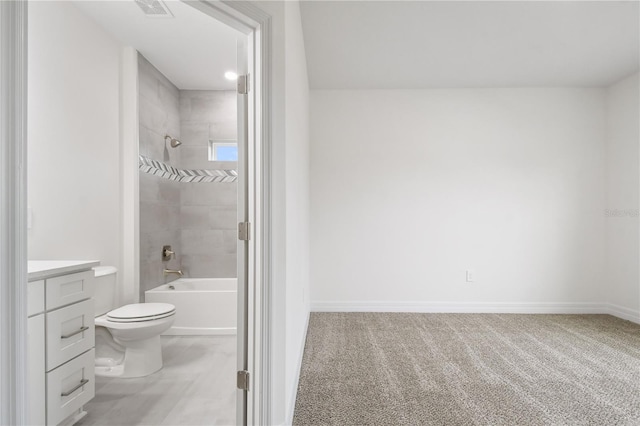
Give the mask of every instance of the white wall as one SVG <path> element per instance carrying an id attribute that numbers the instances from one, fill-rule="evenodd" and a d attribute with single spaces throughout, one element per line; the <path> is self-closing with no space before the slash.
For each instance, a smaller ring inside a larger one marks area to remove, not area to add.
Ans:
<path id="1" fill-rule="evenodd" d="M 286 372 L 285 378 L 286 388 L 286 405 L 285 412 L 288 417 L 287 424 L 291 423 L 294 409 L 299 375 L 307 329 L 309 310 L 309 118 L 309 86 L 307 74 L 305 50 L 300 13 L 300 3 L 296 2 L 285 2 L 286 40 L 285 38 L 286 116 L 286 272 Z"/>
<path id="2" fill-rule="evenodd" d="M 103 264 L 119 266 L 120 203 L 119 196 L 119 77 L 120 46 L 115 41 L 68 2 L 30 2 L 29 6 L 28 125 L 28 203 L 33 213 L 33 228 L 28 231 L 29 259 L 99 259 Z"/>
<path id="3" fill-rule="evenodd" d="M 606 260 L 607 280 L 604 288 L 606 299 L 611 305 L 612 311 L 617 315 L 640 322 L 640 285 L 638 263 L 640 257 L 638 240 L 640 233 L 638 218 L 640 179 L 639 167 L 640 119 L 639 97 L 640 93 L 639 77 L 637 73 L 608 88 L 606 95 L 607 117 L 607 140 L 606 149 L 607 171 L 607 212 L 606 219 L 607 243 Z"/>
<path id="4" fill-rule="evenodd" d="M 600 287 L 604 277 L 604 91 L 600 89 L 463 89 L 453 90 L 381 91 L 311 91 L 311 238 L 312 310 L 452 310 L 571 311 L 592 310 L 602 299 Z M 475 283 L 465 283 L 465 270 L 475 270 Z"/>

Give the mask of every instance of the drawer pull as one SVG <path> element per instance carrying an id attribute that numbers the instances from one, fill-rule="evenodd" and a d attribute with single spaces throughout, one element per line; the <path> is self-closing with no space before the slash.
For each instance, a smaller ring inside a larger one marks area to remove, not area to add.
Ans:
<path id="1" fill-rule="evenodd" d="M 74 392 L 88 383 L 90 381 L 87 379 L 82 379 L 79 384 L 78 383 L 75 387 L 68 391 L 64 392 L 61 393 L 61 396 L 64 397 L 71 395 Z"/>
<path id="2" fill-rule="evenodd" d="M 90 328 L 86 326 L 84 326 L 79 329 L 69 334 L 63 335 L 62 334 L 61 339 L 67 339 L 83 332 L 88 330 Z"/>

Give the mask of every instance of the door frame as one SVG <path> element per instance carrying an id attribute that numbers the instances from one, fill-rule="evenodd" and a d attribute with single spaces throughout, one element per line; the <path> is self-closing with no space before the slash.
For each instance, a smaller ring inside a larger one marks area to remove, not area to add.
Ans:
<path id="1" fill-rule="evenodd" d="M 27 419 L 27 373 L 26 369 L 27 315 L 26 287 L 27 277 L 27 211 L 26 134 L 27 112 L 27 1 L 0 1 L 0 273 L 0 424 L 25 424 Z M 247 35 L 249 40 L 249 65 L 252 87 L 249 98 L 250 117 L 248 157 L 249 219 L 252 225 L 252 237 L 249 244 L 248 275 L 248 367 L 250 374 L 250 390 L 247 394 L 246 424 L 271 424 L 271 400 L 269 391 L 271 380 L 270 338 L 271 332 L 271 171 L 271 103 L 272 24 L 271 16 L 251 3 L 225 0 L 182 0 L 186 3 Z M 135 214 L 122 215 L 122 232 L 121 246 L 124 255 L 131 254 L 131 243 L 140 245 L 134 231 L 140 219 Z M 137 171 L 137 149 L 130 148 L 123 152 L 121 172 L 127 171 L 129 177 L 133 174 L 129 168 L 133 159 Z M 130 261 L 123 263 L 123 275 L 137 283 L 135 263 Z M 136 192 L 130 189 L 122 194 L 122 208 L 132 205 Z M 134 123 L 126 123 L 128 129 L 135 128 Z M 123 130 L 121 144 L 126 140 Z"/>
<path id="2" fill-rule="evenodd" d="M 27 99 L 27 3 L 20 1 L 0 1 L 0 424 L 27 424 L 27 372 L 26 368 L 27 352 L 27 235 L 26 175 Z"/>
<path id="3" fill-rule="evenodd" d="M 182 0 L 189 5 L 247 35 L 248 39 L 250 90 L 248 98 L 249 119 L 248 146 L 246 151 L 247 177 L 247 206 L 248 220 L 251 224 L 251 238 L 248 243 L 247 274 L 248 306 L 246 314 L 247 336 L 247 368 L 250 374 L 249 390 L 246 394 L 246 417 L 242 423 L 249 425 L 271 425 L 271 363 L 270 350 L 271 320 L 271 229 L 272 159 L 271 155 L 272 113 L 272 84 L 271 69 L 273 49 L 272 44 L 272 21 L 270 15 L 250 2 L 229 0 Z"/>

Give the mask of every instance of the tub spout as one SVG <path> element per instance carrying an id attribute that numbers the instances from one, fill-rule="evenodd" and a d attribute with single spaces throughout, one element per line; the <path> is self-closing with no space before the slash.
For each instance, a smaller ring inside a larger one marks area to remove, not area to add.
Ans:
<path id="1" fill-rule="evenodd" d="M 184 273 L 180 270 L 173 270 L 165 269 L 164 268 L 163 273 L 165 276 L 171 274 L 176 274 L 180 276 L 184 275 L 182 274 Z"/>

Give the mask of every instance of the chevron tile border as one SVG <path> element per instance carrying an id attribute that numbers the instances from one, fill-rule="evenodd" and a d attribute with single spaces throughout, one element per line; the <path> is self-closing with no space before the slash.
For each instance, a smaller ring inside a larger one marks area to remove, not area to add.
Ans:
<path id="1" fill-rule="evenodd" d="M 139 170 L 145 173 L 150 174 L 178 182 L 192 182 L 207 183 L 211 182 L 222 183 L 229 183 L 236 182 L 238 176 L 236 170 L 206 170 L 202 169 L 196 170 L 186 170 L 178 169 L 160 161 L 150 159 L 141 155 L 139 157 Z"/>

